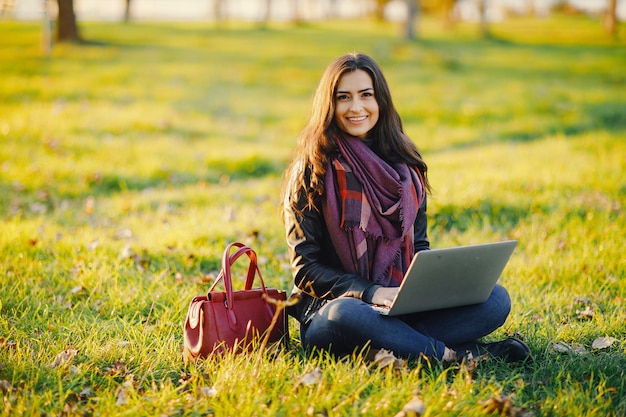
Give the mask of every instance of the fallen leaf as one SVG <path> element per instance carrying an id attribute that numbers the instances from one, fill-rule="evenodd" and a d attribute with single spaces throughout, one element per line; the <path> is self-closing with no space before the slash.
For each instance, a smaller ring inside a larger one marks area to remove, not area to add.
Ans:
<path id="1" fill-rule="evenodd" d="M 132 239 L 133 235 L 133 233 L 130 229 L 126 228 L 118 230 L 115 234 L 114 233 L 113 239 L 118 240 L 127 240 Z"/>
<path id="2" fill-rule="evenodd" d="M 130 393 L 134 391 L 134 385 L 133 387 L 134 379 L 134 375 L 132 374 L 127 375 L 125 380 L 120 387 L 118 387 L 116 394 L 116 405 L 124 405 L 128 403 Z"/>
<path id="3" fill-rule="evenodd" d="M 312 405 L 307 408 L 305 415 L 307 417 L 328 417 L 328 413 L 326 409 L 322 409 L 322 411 L 316 413 L 315 409 L 316 408 Z"/>
<path id="4" fill-rule="evenodd" d="M 76 414 L 77 407 L 75 403 L 65 403 L 62 409 L 61 416 L 71 416 Z"/>
<path id="5" fill-rule="evenodd" d="M 94 197 L 93 196 L 89 196 L 84 202 L 83 209 L 86 214 L 93 214 L 95 210 L 96 201 Z"/>
<path id="6" fill-rule="evenodd" d="M 618 340 L 612 337 L 598 337 L 600 338 L 595 339 L 592 344 L 592 348 L 597 349 L 604 349 L 609 347 Z"/>
<path id="7" fill-rule="evenodd" d="M 124 405 L 128 403 L 128 390 L 125 386 L 121 386 L 117 389 L 116 396 L 116 405 Z"/>
<path id="8" fill-rule="evenodd" d="M 396 358 L 393 352 L 388 351 L 384 349 L 380 349 L 375 352 L 374 358 L 372 363 L 377 365 L 378 369 L 382 369 L 384 368 L 391 367 L 395 370 L 401 370 L 406 366 L 406 361 L 402 359 Z"/>
<path id="9" fill-rule="evenodd" d="M 492 413 L 508 417 L 532 417 L 534 414 L 522 408 L 514 405 L 514 397 L 503 395 L 497 395 L 479 403 L 483 406 L 483 411 L 490 414 Z"/>
<path id="10" fill-rule="evenodd" d="M 126 364 L 121 360 L 117 360 L 110 366 L 105 369 L 105 375 L 110 376 L 125 376 L 128 370 Z"/>
<path id="11" fill-rule="evenodd" d="M 8 349 L 13 349 L 17 348 L 17 342 L 12 340 L 9 340 L 4 343 L 4 347 Z"/>
<path id="12" fill-rule="evenodd" d="M 6 380 L 0 380 L 0 392 L 9 392 L 13 390 L 13 388 L 10 383 Z"/>
<path id="13" fill-rule="evenodd" d="M 296 388 L 300 386 L 309 386 L 318 384 L 321 380 L 322 376 L 322 372 L 320 368 L 315 368 L 315 369 L 299 378 L 296 384 Z"/>
<path id="14" fill-rule="evenodd" d="M 594 312 L 592 308 L 588 305 L 587 305 L 585 309 L 586 310 L 578 310 L 576 311 L 578 320 L 579 319 L 586 320 L 592 319 L 593 318 L 595 313 Z"/>
<path id="15" fill-rule="evenodd" d="M 85 401 L 91 397 L 95 396 L 95 394 L 93 390 L 89 387 L 87 387 L 83 389 L 78 395 L 82 401 Z"/>
<path id="16" fill-rule="evenodd" d="M 418 417 L 424 414 L 426 407 L 423 401 L 418 394 L 414 394 L 413 398 L 406 404 L 405 404 L 400 413 L 396 414 L 396 417 Z"/>
<path id="17" fill-rule="evenodd" d="M 577 304 L 585 306 L 591 305 L 592 303 L 590 299 L 586 297 L 575 297 L 574 299 L 574 303 Z"/>
<path id="18" fill-rule="evenodd" d="M 70 290 L 70 293 L 73 295 L 77 295 L 83 293 L 87 293 L 87 291 L 85 287 L 81 286 L 76 286 Z"/>
<path id="19" fill-rule="evenodd" d="M 55 360 L 46 367 L 49 368 L 54 368 L 71 363 L 72 360 L 74 359 L 78 352 L 76 349 L 69 348 L 56 355 Z"/>
<path id="20" fill-rule="evenodd" d="M 552 344 L 552 349 L 560 353 L 566 353 L 570 354 L 583 355 L 589 353 L 582 345 L 578 344 L 571 345 L 565 342 L 560 341 Z"/>
<path id="21" fill-rule="evenodd" d="M 204 397 L 216 397 L 218 393 L 217 389 L 213 387 L 199 387 L 198 392 L 199 396 Z"/>

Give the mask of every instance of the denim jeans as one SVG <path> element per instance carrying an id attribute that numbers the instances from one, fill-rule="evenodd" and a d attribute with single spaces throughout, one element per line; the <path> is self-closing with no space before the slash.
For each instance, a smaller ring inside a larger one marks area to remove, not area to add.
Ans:
<path id="1" fill-rule="evenodd" d="M 489 298 L 484 303 L 392 317 L 381 315 L 368 304 L 358 299 L 345 297 L 332 300 L 317 311 L 309 323 L 301 326 L 301 339 L 305 348 L 327 350 L 339 356 L 354 353 L 356 349 L 368 346 L 373 349 L 384 349 L 392 351 L 398 357 L 415 358 L 423 354 L 429 357 L 441 359 L 446 346 L 456 350 L 492 332 L 504 323 L 510 311 L 511 302 L 508 293 L 504 287 L 496 285 Z"/>

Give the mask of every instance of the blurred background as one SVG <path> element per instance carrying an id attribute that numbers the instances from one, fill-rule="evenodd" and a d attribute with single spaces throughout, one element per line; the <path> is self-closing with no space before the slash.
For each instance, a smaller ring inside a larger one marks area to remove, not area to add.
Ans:
<path id="1" fill-rule="evenodd" d="M 264 20 L 269 13 L 270 18 L 277 20 L 291 20 L 298 19 L 315 20 L 333 17 L 360 17 L 379 12 L 381 8 L 386 19 L 404 19 L 407 11 L 407 0 L 181 0 L 177 1 L 165 0 L 121 0 L 113 1 L 91 0 L 73 0 L 77 18 L 88 20 L 118 20 L 127 17 L 126 10 L 130 8 L 128 17 L 139 20 L 201 20 L 223 18 L 254 20 Z M 606 13 L 612 5 L 612 0 L 423 0 L 413 0 L 428 12 L 447 9 L 455 18 L 468 21 L 479 20 L 481 11 L 484 7 L 487 19 L 491 21 L 500 21 L 510 15 L 536 14 L 542 16 L 547 16 L 555 9 L 567 9 L 571 12 L 577 12 L 595 15 Z M 2 0 L 2 14 L 20 20 L 38 19 L 46 6 L 55 11 L 57 7 L 57 0 Z M 615 12 L 620 21 L 626 19 L 626 1 L 615 1 Z"/>
<path id="2" fill-rule="evenodd" d="M 289 21 L 300 22 L 330 19 L 376 17 L 381 20 L 405 22 L 405 35 L 410 38 L 416 37 L 415 21 L 419 14 L 440 16 L 446 25 L 453 25 L 457 22 L 478 22 L 484 34 L 488 33 L 488 23 L 501 22 L 511 17 L 528 16 L 547 18 L 554 12 L 569 14 L 584 14 L 599 18 L 607 32 L 617 37 L 617 22 L 626 20 L 626 1 L 620 0 L 181 0 L 177 1 L 165 0 L 0 0 L 0 13 L 3 19 L 31 20 L 60 17 L 62 24 L 71 26 L 73 20 L 98 21 L 200 21 L 211 20 L 215 21 L 238 20 L 263 22 L 276 21 Z M 70 29 L 66 38 L 70 39 L 76 36 Z"/>

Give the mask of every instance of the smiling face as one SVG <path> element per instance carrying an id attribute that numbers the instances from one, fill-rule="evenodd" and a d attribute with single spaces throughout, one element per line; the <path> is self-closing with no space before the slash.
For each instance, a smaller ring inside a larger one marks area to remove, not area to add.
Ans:
<path id="1" fill-rule="evenodd" d="M 342 74 L 337 85 L 335 96 L 335 109 L 334 116 L 337 124 L 341 130 L 353 136 L 364 139 L 378 121 L 379 115 L 379 106 L 375 96 L 375 92 L 373 86 L 373 81 L 368 72 L 360 69 Z"/>

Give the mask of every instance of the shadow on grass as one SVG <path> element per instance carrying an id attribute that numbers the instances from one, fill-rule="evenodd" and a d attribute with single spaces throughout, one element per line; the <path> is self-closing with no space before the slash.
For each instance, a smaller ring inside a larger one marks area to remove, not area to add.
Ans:
<path id="1" fill-rule="evenodd" d="M 470 207 L 461 207 L 455 204 L 451 204 L 439 207 L 437 211 L 429 210 L 429 225 L 432 229 L 445 232 L 456 230 L 460 232 L 465 232 L 471 229 L 488 227 L 497 231 L 508 231 L 516 227 L 520 221 L 534 213 L 541 212 L 547 213 L 549 209 L 533 208 L 533 209 L 517 206 L 504 205 L 490 199 L 486 199 L 469 206 Z"/>
<path id="2" fill-rule="evenodd" d="M 623 110 L 626 106 L 626 101 L 622 102 L 613 101 L 613 102 L 594 103 L 586 105 L 581 113 L 586 115 L 586 119 L 581 120 L 577 123 L 567 124 L 554 123 L 551 125 L 542 129 L 506 132 L 502 132 L 494 135 L 482 135 L 472 140 L 443 147 L 432 150 L 430 153 L 441 153 L 453 150 L 469 149 L 496 143 L 519 143 L 532 142 L 544 139 L 551 136 L 562 135 L 567 137 L 574 136 L 596 131 L 604 131 L 612 133 L 626 132 L 626 114 Z"/>
<path id="3" fill-rule="evenodd" d="M 76 180 L 83 183 L 75 187 L 68 187 L 66 182 L 50 183 L 41 188 L 34 189 L 7 183 L 0 182 L 0 192 L 7 197 L 0 201 L 0 217 L 11 217 L 17 213 L 22 217 L 38 216 L 43 213 L 49 212 L 59 205 L 61 201 L 68 200 L 82 201 L 89 197 L 105 197 L 128 191 L 140 191 L 152 189 L 162 189 L 174 187 L 182 187 L 202 183 L 215 184 L 227 182 L 234 187 L 238 187 L 237 182 L 266 177 L 281 177 L 287 165 L 282 162 L 256 156 L 252 156 L 238 160 L 230 160 L 209 161 L 203 174 L 163 169 L 158 170 L 147 176 L 128 176 L 113 174 L 98 175 L 96 174 Z"/>

